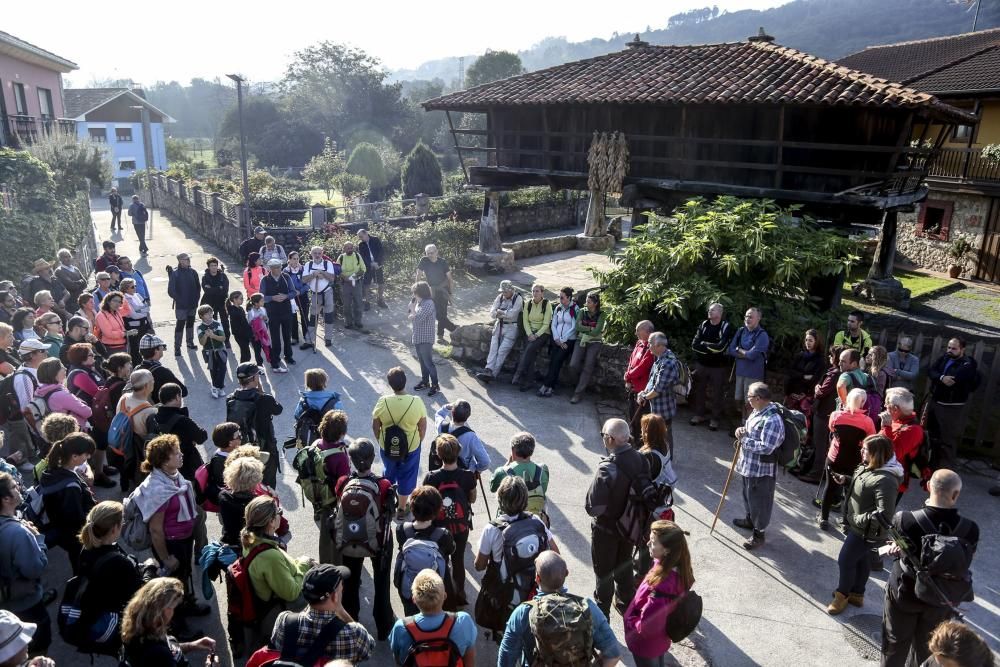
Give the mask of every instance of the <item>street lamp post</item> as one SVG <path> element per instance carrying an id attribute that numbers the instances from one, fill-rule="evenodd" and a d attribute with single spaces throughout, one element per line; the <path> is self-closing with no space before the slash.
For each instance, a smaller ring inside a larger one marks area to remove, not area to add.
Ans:
<path id="1" fill-rule="evenodd" d="M 248 172 L 246 142 L 243 121 L 243 105 L 242 86 L 245 80 L 240 76 L 236 74 L 227 74 L 226 76 L 235 82 L 237 87 L 238 114 L 240 137 L 242 180 L 245 220 L 248 227 L 248 237 L 252 227 L 250 213 L 250 201 L 248 181 Z"/>
<path id="2" fill-rule="evenodd" d="M 144 150 L 144 157 L 149 188 L 150 199 L 149 204 L 149 218 L 148 222 L 149 240 L 153 240 L 153 210 L 155 207 L 154 189 L 152 183 L 151 172 L 154 167 L 154 159 L 151 128 L 149 111 L 147 107 L 142 105 L 134 105 L 129 108 L 139 110 L 142 127 Z"/>

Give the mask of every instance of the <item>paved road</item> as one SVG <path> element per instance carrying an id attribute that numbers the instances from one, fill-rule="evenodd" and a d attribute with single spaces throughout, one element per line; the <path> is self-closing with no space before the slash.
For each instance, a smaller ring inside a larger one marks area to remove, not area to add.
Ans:
<path id="1" fill-rule="evenodd" d="M 684 411 L 675 430 L 680 481 L 676 498 L 679 523 L 689 530 L 697 587 L 706 602 L 699 634 L 671 651 L 680 664 L 737 667 L 752 665 L 858 665 L 871 664 L 851 644 L 864 645 L 863 635 L 878 630 L 884 572 L 870 584 L 867 606 L 834 620 L 824 613 L 836 576 L 837 535 L 819 532 L 809 500 L 814 489 L 786 476 L 779 480 L 774 519 L 765 548 L 751 556 L 739 547 L 743 537 L 728 521 L 741 513 L 739 494 L 732 491 L 714 536 L 708 531 L 733 450 L 725 435 L 687 426 Z M 599 436 L 601 418 L 618 410 L 616 406 L 586 401 L 571 406 L 565 398 L 539 399 L 499 382 L 484 388 L 461 367 L 439 360 L 442 394 L 425 401 L 429 412 L 452 400 L 464 398 L 472 402 L 472 424 L 487 443 L 495 466 L 505 461 L 509 436 L 522 429 L 534 433 L 541 445 L 535 458 L 551 468 L 549 508 L 554 532 L 570 568 L 569 590 L 583 595 L 592 592 L 589 520 L 583 508 L 585 490 L 603 451 Z M 285 405 L 287 412 L 275 421 L 279 440 L 292 429 L 291 413 L 304 369 L 321 366 L 330 373 L 333 387 L 342 393 L 352 436 L 369 436 L 370 412 L 377 397 L 387 390 L 384 372 L 398 363 L 415 372 L 419 365 L 398 335 L 398 325 L 405 313 L 405 300 L 395 299 L 389 310 L 365 319 L 368 327 L 387 335 L 364 336 L 338 328 L 333 350 L 297 354 L 293 373 L 267 377 L 267 385 Z M 149 257 L 137 263 L 150 283 L 157 329 L 168 342 L 173 329 L 164 268 L 181 251 L 191 252 L 194 268 L 203 269 L 205 257 L 215 253 L 232 269 L 231 259 L 155 211 Z M 986 495 L 987 478 L 967 476 L 968 487 L 962 502 L 983 529 L 984 540 L 977 555 L 978 601 L 968 607 L 971 622 L 989 635 L 994 647 L 1000 646 L 997 616 L 1000 592 L 986 574 L 998 571 L 996 500 Z M 224 417 L 224 402 L 210 398 L 208 374 L 197 353 L 185 350 L 184 357 L 164 359 L 192 387 L 188 403 L 193 418 L 209 430 Z M 317 532 L 309 510 L 300 510 L 302 500 L 289 465 L 284 467 L 278 486 L 294 535 L 289 548 L 291 555 L 317 555 Z M 56 586 L 69 577 L 65 555 L 55 552 L 49 583 Z M 81 664 L 84 659 L 61 645 L 52 652 L 60 665 Z M 95 202 L 94 218 L 101 238 L 105 238 L 110 215 Z M 479 639 L 480 664 L 495 664 L 495 645 Z M 128 227 L 118 250 L 137 256 L 135 235 Z M 202 627 L 225 647 L 223 627 L 216 619 Z M 380 644 L 371 664 L 391 665 L 388 648 Z M 477 543 L 486 512 L 480 500 L 473 544 Z M 922 502 L 923 492 L 915 488 L 905 497 L 908 508 Z M 469 576 L 469 600 L 474 600 L 479 576 Z M 613 613 L 612 624 L 619 639 L 623 637 L 620 617 Z M 364 610 L 371 595 L 370 577 L 366 573 Z M 235 363 L 231 360 L 228 387 L 235 386 Z M 218 537 L 218 524 L 210 517 L 210 537 Z M 360 621 L 373 630 L 373 620 L 363 611 Z M 113 665 L 105 658 L 96 664 Z"/>

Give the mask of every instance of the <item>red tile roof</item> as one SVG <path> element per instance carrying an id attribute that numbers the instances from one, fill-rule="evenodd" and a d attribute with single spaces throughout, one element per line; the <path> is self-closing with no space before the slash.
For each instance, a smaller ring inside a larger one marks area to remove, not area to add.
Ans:
<path id="1" fill-rule="evenodd" d="M 484 111 L 492 106 L 571 104 L 788 104 L 879 107 L 922 109 L 935 116 L 968 123 L 971 116 L 939 101 L 933 96 L 832 63 L 811 55 L 764 41 L 742 42 L 695 46 L 654 46 L 642 45 L 606 55 L 565 64 L 493 82 L 426 101 L 423 105 L 428 110 Z"/>
<path id="2" fill-rule="evenodd" d="M 838 63 L 876 76 L 900 82 L 915 89 L 941 95 L 973 91 L 995 91 L 1000 89 L 1000 28 L 952 36 L 871 47 L 841 59 Z"/>

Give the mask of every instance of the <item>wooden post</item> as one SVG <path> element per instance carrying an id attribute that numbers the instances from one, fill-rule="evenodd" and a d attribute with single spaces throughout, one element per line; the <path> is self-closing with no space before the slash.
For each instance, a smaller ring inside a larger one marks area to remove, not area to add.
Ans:
<path id="1" fill-rule="evenodd" d="M 446 116 L 460 162 L 467 184 L 470 178 L 465 164 L 464 157 L 461 150 L 458 136 L 455 132 L 455 128 L 450 113 L 450 111 L 446 110 Z"/>
<path id="2" fill-rule="evenodd" d="M 868 280 L 887 280 L 892 278 L 898 228 L 897 223 L 897 209 L 890 209 L 885 211 L 883 221 L 882 232 L 877 246 L 873 263 L 868 274 Z"/>
<path id="3" fill-rule="evenodd" d="M 479 250 L 483 253 L 501 253 L 501 245 L 498 226 L 499 192 L 491 191 L 486 194 L 479 232 Z"/>
<path id="4" fill-rule="evenodd" d="M 781 189 L 783 173 L 783 141 L 785 122 L 785 105 L 782 105 L 779 110 L 778 126 L 777 131 L 777 140 L 775 160 L 776 167 L 774 177 L 774 189 Z"/>

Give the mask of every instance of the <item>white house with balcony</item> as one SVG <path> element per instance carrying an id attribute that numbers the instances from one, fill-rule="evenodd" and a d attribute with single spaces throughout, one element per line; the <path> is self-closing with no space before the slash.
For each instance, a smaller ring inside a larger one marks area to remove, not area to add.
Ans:
<path id="1" fill-rule="evenodd" d="M 167 167 L 164 124 L 176 122 L 173 118 L 147 101 L 141 90 L 124 88 L 94 88 L 90 89 L 65 89 L 66 116 L 76 121 L 77 134 L 108 145 L 112 162 L 113 174 L 113 185 L 128 188 L 128 178 L 135 172 L 147 168 L 147 153 L 143 122 L 144 113 L 148 115 L 148 126 L 150 150 L 148 154 L 153 168 L 164 171 Z"/>

